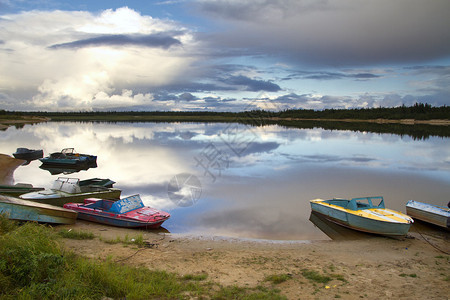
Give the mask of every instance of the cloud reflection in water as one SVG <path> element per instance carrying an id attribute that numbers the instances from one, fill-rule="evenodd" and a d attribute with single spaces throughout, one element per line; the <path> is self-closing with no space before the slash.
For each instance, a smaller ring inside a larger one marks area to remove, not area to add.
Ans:
<path id="1" fill-rule="evenodd" d="M 173 217 L 165 223 L 165 227 L 172 232 L 219 235 L 250 238 L 277 239 L 326 239 L 325 235 L 309 221 L 310 209 L 308 200 L 318 198 L 371 196 L 384 195 L 388 207 L 402 211 L 406 202 L 411 199 L 438 204 L 450 194 L 450 149 L 448 139 L 432 138 L 423 141 L 389 134 L 378 134 L 317 129 L 288 129 L 277 126 L 251 127 L 235 124 L 236 132 L 253 136 L 250 142 L 238 156 L 221 135 L 229 124 L 209 123 L 67 123 L 43 123 L 18 129 L 10 128 L 0 133 L 0 153 L 11 154 L 19 147 L 44 149 L 45 156 L 66 147 L 74 147 L 78 152 L 98 155 L 98 167 L 69 175 L 83 179 L 95 177 L 109 178 L 117 182 L 115 186 L 122 189 L 124 196 L 139 193 L 146 204 L 170 211 Z M 193 174 L 201 181 L 202 196 L 194 206 L 180 207 L 169 199 L 167 191 L 169 180 L 179 173 Z M 38 186 L 49 187 L 56 177 L 39 168 L 40 163 L 36 161 L 15 170 L 15 181 L 29 183 Z M 226 155 L 230 162 L 219 170 L 214 168 L 213 160 L 209 165 L 210 169 L 206 170 L 194 159 L 212 145 Z M 207 171 L 217 176 L 214 181 Z"/>

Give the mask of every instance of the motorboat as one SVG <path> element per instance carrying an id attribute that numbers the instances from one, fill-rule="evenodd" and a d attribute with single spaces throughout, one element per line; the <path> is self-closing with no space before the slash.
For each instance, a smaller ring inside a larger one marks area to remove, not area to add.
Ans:
<path id="1" fill-rule="evenodd" d="M 367 197 L 347 199 L 335 198 L 328 200 L 318 199 L 310 200 L 311 210 L 322 215 L 329 220 L 341 225 L 355 230 L 388 236 L 405 236 L 413 223 L 413 219 L 407 215 L 397 211 L 385 208 L 384 198 L 380 196 L 374 197 Z"/>
<path id="2" fill-rule="evenodd" d="M 139 195 L 137 194 L 115 201 L 106 199 L 90 198 L 84 200 L 84 203 L 67 203 L 62 207 L 76 211 L 79 219 L 120 227 L 133 228 L 147 228 L 152 229 L 161 227 L 159 226 L 170 217 L 169 213 L 152 208 L 144 205 Z"/>

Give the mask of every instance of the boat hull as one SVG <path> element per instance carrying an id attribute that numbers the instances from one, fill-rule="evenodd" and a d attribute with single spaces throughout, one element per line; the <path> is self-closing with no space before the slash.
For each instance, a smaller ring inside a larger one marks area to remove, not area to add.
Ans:
<path id="1" fill-rule="evenodd" d="M 105 215 L 92 214 L 87 212 L 82 212 L 78 211 L 78 218 L 80 219 L 112 226 L 128 228 L 142 228 L 155 229 L 160 227 L 165 220 L 154 222 L 145 222 L 126 219 L 120 219 L 113 217 Z"/>
<path id="2" fill-rule="evenodd" d="M 78 203 L 82 203 L 87 198 L 93 197 L 103 199 L 119 199 L 121 194 L 121 189 L 112 188 L 101 191 L 73 194 L 63 193 L 63 192 L 56 194 L 51 199 L 47 193 L 47 195 L 42 191 L 26 194 L 20 196 L 22 199 L 40 203 L 48 204 L 57 206 L 62 207 L 64 204 L 73 202 Z"/>
<path id="3" fill-rule="evenodd" d="M 77 213 L 71 210 L 44 204 L 37 203 L 7 196 L 0 195 L 0 213 L 7 215 L 9 219 L 24 221 L 32 221 L 44 223 L 61 224 L 74 224 L 77 217 Z"/>
<path id="4" fill-rule="evenodd" d="M 159 228 L 163 222 L 170 218 L 170 214 L 144 205 L 139 195 L 133 195 L 117 201 L 113 201 L 106 199 L 98 199 L 94 198 L 86 199 L 83 204 L 79 203 L 68 203 L 63 206 L 66 208 L 78 212 L 78 218 L 85 220 L 119 227 L 132 228 L 149 228 L 147 229 Z"/>
<path id="5" fill-rule="evenodd" d="M 14 185 L 0 185 L 0 194 L 5 195 L 11 196 L 15 196 L 16 197 L 26 193 L 35 192 L 42 190 L 44 190 L 44 188 L 40 188 L 34 187 L 31 185 L 27 185 L 18 184 Z"/>
<path id="6" fill-rule="evenodd" d="M 359 231 L 387 236 L 403 236 L 407 234 L 412 223 L 401 223 L 392 221 L 385 217 L 391 214 L 399 214 L 397 212 L 386 209 L 369 209 L 370 213 L 383 215 L 386 220 L 378 220 L 367 217 L 346 209 L 340 209 L 330 205 L 325 205 L 321 203 L 317 203 L 311 202 L 311 207 L 314 212 L 318 213 L 327 219 L 340 225 Z"/>
<path id="7" fill-rule="evenodd" d="M 450 229 L 450 209 L 443 207 L 429 204 L 410 200 L 406 205 L 406 210 L 407 214 L 415 219 L 432 224 L 439 226 L 448 230 Z"/>

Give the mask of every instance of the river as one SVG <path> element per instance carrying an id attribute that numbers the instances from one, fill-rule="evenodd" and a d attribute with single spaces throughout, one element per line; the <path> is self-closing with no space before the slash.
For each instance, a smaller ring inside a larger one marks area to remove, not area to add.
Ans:
<path id="1" fill-rule="evenodd" d="M 86 179 L 96 177 L 116 180 L 115 187 L 122 189 L 122 195 L 140 194 L 145 204 L 168 211 L 173 216 L 163 224 L 167 231 L 176 234 L 279 240 L 325 240 L 329 238 L 311 222 L 309 200 L 317 198 L 384 196 L 386 207 L 405 212 L 405 204 L 410 199 L 446 206 L 450 192 L 450 143 L 448 138 L 434 137 L 419 139 L 399 135 L 337 130 L 287 128 L 276 125 L 256 127 L 235 123 L 105 123 L 48 122 L 0 131 L 0 153 L 11 155 L 19 147 L 44 150 L 44 155 L 70 147 L 81 153 L 97 155 L 97 167 L 73 173 L 52 174 L 49 170 L 41 169 L 39 160 L 17 168 L 14 174 L 15 183 L 29 183 L 41 187 L 49 187 L 58 176 Z"/>

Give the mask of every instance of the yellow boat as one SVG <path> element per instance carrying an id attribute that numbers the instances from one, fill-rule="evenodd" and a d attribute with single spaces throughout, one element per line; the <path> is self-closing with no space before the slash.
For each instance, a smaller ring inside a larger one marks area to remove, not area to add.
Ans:
<path id="1" fill-rule="evenodd" d="M 352 200 L 336 198 L 328 200 L 318 199 L 310 200 L 311 208 L 313 211 L 322 215 L 329 220 L 346 227 L 361 231 L 388 236 L 403 236 L 407 234 L 411 225 L 414 222 L 412 218 L 400 212 L 385 208 L 384 199 L 380 196 L 375 197 L 371 197 L 353 198 Z"/>

